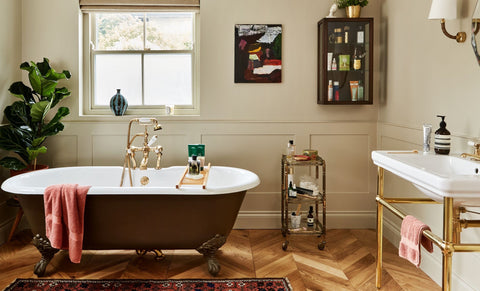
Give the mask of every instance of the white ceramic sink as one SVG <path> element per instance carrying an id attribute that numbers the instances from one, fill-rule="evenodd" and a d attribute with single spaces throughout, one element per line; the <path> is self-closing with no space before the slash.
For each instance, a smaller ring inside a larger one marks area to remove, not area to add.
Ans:
<path id="1" fill-rule="evenodd" d="M 433 153 L 425 154 L 421 152 L 415 153 L 407 153 L 404 151 L 372 151 L 372 159 L 376 165 L 412 183 L 425 194 L 436 201 L 443 201 L 443 197 L 454 197 L 454 204 L 460 204 L 474 206 L 480 206 L 480 162 L 476 162 L 468 159 L 462 158 L 458 155 L 437 155 Z"/>

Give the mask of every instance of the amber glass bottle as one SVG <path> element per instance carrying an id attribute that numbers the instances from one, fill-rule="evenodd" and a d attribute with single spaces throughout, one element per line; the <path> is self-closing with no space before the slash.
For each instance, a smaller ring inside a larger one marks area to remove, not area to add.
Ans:
<path id="1" fill-rule="evenodd" d="M 313 207 L 314 206 L 310 206 L 309 212 L 307 216 L 307 227 L 313 227 L 314 225 Z"/>

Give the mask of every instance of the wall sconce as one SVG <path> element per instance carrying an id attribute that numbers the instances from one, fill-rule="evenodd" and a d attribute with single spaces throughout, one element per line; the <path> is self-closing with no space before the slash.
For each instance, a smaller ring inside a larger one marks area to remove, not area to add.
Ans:
<path id="1" fill-rule="evenodd" d="M 457 19 L 457 0 L 433 0 L 431 6 L 430 12 L 428 18 L 429 19 L 441 19 L 441 28 L 443 32 L 448 38 L 455 39 L 459 43 L 465 42 L 466 38 L 466 32 L 458 32 L 455 36 L 448 33 L 445 27 L 445 19 Z"/>

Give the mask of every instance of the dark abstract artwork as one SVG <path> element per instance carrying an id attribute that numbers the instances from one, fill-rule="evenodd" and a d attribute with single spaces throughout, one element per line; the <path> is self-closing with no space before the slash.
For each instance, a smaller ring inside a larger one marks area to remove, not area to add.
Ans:
<path id="1" fill-rule="evenodd" d="M 242 24 L 237 24 L 235 28 L 235 83 L 281 83 L 282 58 L 282 25 Z"/>

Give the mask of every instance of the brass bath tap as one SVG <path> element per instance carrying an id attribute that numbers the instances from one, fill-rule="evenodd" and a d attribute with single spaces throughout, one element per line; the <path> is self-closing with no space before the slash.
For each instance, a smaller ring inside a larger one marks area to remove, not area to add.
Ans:
<path id="1" fill-rule="evenodd" d="M 468 144 L 474 148 L 474 153 L 472 154 L 467 153 L 463 153 L 460 155 L 462 158 L 466 158 L 468 157 L 473 160 L 478 161 L 480 161 L 480 143 L 472 141 L 469 141 Z"/>
<path id="2" fill-rule="evenodd" d="M 162 155 L 163 149 L 162 145 L 155 146 L 151 146 L 154 144 L 158 137 L 157 135 L 153 135 L 151 139 L 149 140 L 148 126 L 153 126 L 153 130 L 156 131 L 162 129 L 161 125 L 159 124 L 157 119 L 153 118 L 136 118 L 131 120 L 130 120 L 128 129 L 127 142 L 126 152 L 122 175 L 120 185 L 121 186 L 123 185 L 125 169 L 128 167 L 130 182 L 130 186 L 134 185 L 133 184 L 131 172 L 131 168 L 136 169 L 137 165 L 135 159 L 135 153 L 141 151 L 143 155 L 139 168 L 141 170 L 146 170 L 148 165 L 148 157 L 150 152 L 155 152 L 157 156 L 157 161 L 155 169 L 160 169 L 160 163 Z M 134 122 L 145 126 L 144 132 L 135 134 L 132 138 L 130 138 L 131 128 Z M 143 146 L 133 146 L 132 143 L 138 137 L 143 137 Z"/>

